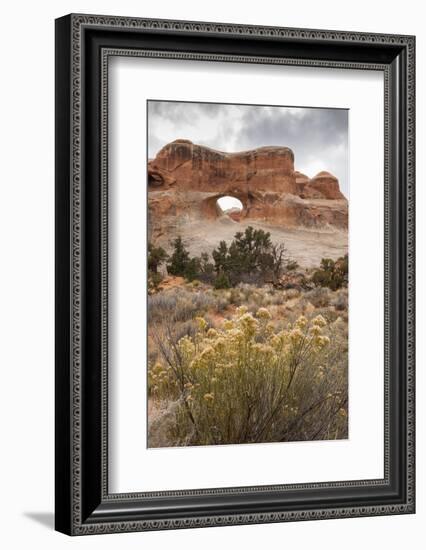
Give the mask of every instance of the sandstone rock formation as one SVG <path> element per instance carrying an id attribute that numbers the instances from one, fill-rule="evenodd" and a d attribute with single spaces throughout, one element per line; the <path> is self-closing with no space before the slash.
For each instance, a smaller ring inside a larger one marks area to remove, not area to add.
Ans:
<path id="1" fill-rule="evenodd" d="M 344 196 L 340 191 L 338 179 L 333 175 L 325 171 L 321 171 L 315 176 L 305 185 L 301 195 L 304 198 L 324 198 L 331 200 L 345 200 Z"/>
<path id="2" fill-rule="evenodd" d="M 226 153 L 193 143 L 189 140 L 179 139 L 162 148 L 155 158 L 148 162 L 148 190 L 149 228 L 151 237 L 156 238 L 166 235 L 170 238 L 184 225 L 192 221 L 213 220 L 225 215 L 217 205 L 217 200 L 224 196 L 236 197 L 243 203 L 243 211 L 227 216 L 233 223 L 245 220 L 255 220 L 267 224 L 289 228 L 298 227 L 347 229 L 348 219 L 348 202 L 340 191 L 338 179 L 328 172 L 321 172 L 312 179 L 294 170 L 294 155 L 292 150 L 286 147 L 269 146 L 236 153 Z"/>
<path id="3" fill-rule="evenodd" d="M 235 221 L 240 222 L 242 218 L 242 210 L 239 208 L 233 208 L 226 210 L 225 214 Z"/>

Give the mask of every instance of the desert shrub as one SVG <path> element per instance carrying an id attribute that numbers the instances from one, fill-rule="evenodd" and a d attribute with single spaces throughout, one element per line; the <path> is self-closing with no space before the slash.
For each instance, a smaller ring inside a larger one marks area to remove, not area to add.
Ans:
<path id="1" fill-rule="evenodd" d="M 278 290 L 270 294 L 270 304 L 273 305 L 280 305 L 284 304 L 286 300 L 284 292 L 280 290 Z"/>
<path id="2" fill-rule="evenodd" d="M 160 273 L 152 271 L 148 271 L 148 293 L 150 294 L 154 293 L 158 290 L 160 285 L 163 280 L 163 276 Z"/>
<path id="3" fill-rule="evenodd" d="M 327 307 L 330 303 L 332 294 L 328 288 L 318 287 L 314 289 L 305 293 L 305 297 L 311 304 L 317 308 Z"/>
<path id="4" fill-rule="evenodd" d="M 315 311 L 316 314 L 321 315 L 326 319 L 327 323 L 333 323 L 340 317 L 340 313 L 332 306 L 327 306 L 329 307 L 321 308 L 317 308 Z"/>
<path id="5" fill-rule="evenodd" d="M 287 271 L 278 281 L 274 281 L 275 288 L 285 290 L 292 289 L 303 290 L 307 290 L 315 286 L 312 282 L 308 280 L 304 272 L 292 271 Z"/>
<path id="6" fill-rule="evenodd" d="M 343 257 L 339 258 L 335 261 L 331 259 L 327 258 L 322 259 L 321 262 L 320 268 L 313 273 L 311 281 L 317 286 L 327 287 L 333 290 L 337 290 L 343 286 L 347 286 L 348 282 L 348 254 Z"/>
<path id="7" fill-rule="evenodd" d="M 233 276 L 233 280 L 240 283 L 249 285 L 256 286 L 262 285 L 265 279 L 265 270 L 261 271 L 253 272 L 248 273 L 242 272 L 236 275 L 234 272 Z"/>
<path id="8" fill-rule="evenodd" d="M 287 262 L 286 267 L 287 271 L 294 271 L 298 269 L 299 268 L 299 264 L 295 260 L 291 260 Z"/>
<path id="9" fill-rule="evenodd" d="M 159 293 L 148 297 L 148 314 L 149 322 L 161 322 L 166 318 L 175 321 L 186 321 L 191 319 L 198 314 L 202 314 L 208 310 L 216 307 L 216 298 L 211 294 L 205 293 L 201 291 L 191 291 L 184 288 L 176 288 L 170 291 Z"/>
<path id="10" fill-rule="evenodd" d="M 232 285 L 237 284 L 242 281 L 247 283 L 258 284 L 268 279 L 277 279 L 282 274 L 284 263 L 286 259 L 286 251 L 284 245 L 280 244 L 274 244 L 271 240 L 271 234 L 268 232 L 250 226 L 246 228 L 244 233 L 238 231 L 234 236 L 234 238 L 229 247 L 225 241 L 221 241 L 218 246 L 212 253 L 215 269 L 218 274 L 225 273 Z"/>
<path id="11" fill-rule="evenodd" d="M 332 302 L 332 304 L 338 312 L 339 311 L 346 311 L 348 308 L 348 298 L 347 291 L 346 289 L 337 292 L 335 297 Z"/>
<path id="12" fill-rule="evenodd" d="M 165 370 L 161 362 L 157 362 L 148 368 L 148 392 L 149 396 L 155 396 L 157 399 L 163 396 L 166 397 L 174 393 L 176 390 L 177 383 L 171 367 L 169 365 Z"/>
<path id="13" fill-rule="evenodd" d="M 214 301 L 214 305 L 212 308 L 212 312 L 223 313 L 227 309 L 230 303 L 229 298 L 229 290 L 225 289 L 217 289 L 210 291 L 212 292 L 211 296 L 213 297 Z M 207 295 L 210 296 L 210 294 Z"/>
<path id="14" fill-rule="evenodd" d="M 230 303 L 237 305 L 246 305 L 252 312 L 253 310 L 251 306 L 256 307 L 275 305 L 282 305 L 286 300 L 285 293 L 281 290 L 277 290 L 271 285 L 266 285 L 258 287 L 246 283 L 240 282 L 236 287 L 231 290 L 232 299 L 230 299 Z"/>
<path id="15" fill-rule="evenodd" d="M 221 329 L 209 328 L 205 318 L 197 318 L 198 328 L 194 336 L 184 336 L 175 344 L 168 346 L 163 342 L 163 363 L 158 362 L 149 369 L 148 378 L 149 392 L 153 399 L 175 403 L 173 418 L 167 421 L 167 445 L 198 445 L 347 438 L 347 379 L 346 356 L 342 351 L 343 339 L 320 315 L 309 321 L 303 316 L 283 330 L 277 332 L 271 323 L 269 310 L 259 308 L 256 318 L 241 306 L 233 318 L 224 322 Z"/>
<path id="16" fill-rule="evenodd" d="M 231 284 L 228 275 L 224 272 L 220 272 L 214 281 L 214 287 L 217 289 L 227 289 L 231 287 Z"/>
<path id="17" fill-rule="evenodd" d="M 177 298 L 175 292 L 171 291 L 172 292 L 163 292 L 152 296 L 148 296 L 148 314 L 149 322 L 160 321 L 164 316 L 173 314 L 177 304 Z"/>
<path id="18" fill-rule="evenodd" d="M 245 303 L 249 301 L 255 289 L 252 285 L 242 282 L 240 282 L 237 286 L 236 288 L 240 297 L 239 305 L 240 304 Z"/>
<path id="19" fill-rule="evenodd" d="M 297 298 L 301 295 L 301 293 L 299 289 L 291 288 L 292 289 L 287 289 L 283 291 L 284 298 L 287 302 L 287 300 L 291 300 Z"/>
<path id="20" fill-rule="evenodd" d="M 230 304 L 235 305 L 240 305 L 242 301 L 243 297 L 242 293 L 238 287 L 233 287 L 235 288 L 230 289 L 228 299 Z"/>
<path id="21" fill-rule="evenodd" d="M 154 364 L 157 362 L 158 358 L 158 350 L 148 346 L 148 364 Z"/>

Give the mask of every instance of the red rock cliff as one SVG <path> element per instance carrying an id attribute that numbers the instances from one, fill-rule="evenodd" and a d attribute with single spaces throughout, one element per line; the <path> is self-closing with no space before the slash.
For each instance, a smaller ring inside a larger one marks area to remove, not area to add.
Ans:
<path id="1" fill-rule="evenodd" d="M 347 228 L 348 214 L 348 202 L 340 191 L 338 179 L 328 172 L 321 172 L 311 179 L 294 170 L 294 155 L 292 150 L 286 147 L 269 146 L 236 153 L 226 153 L 193 143 L 189 140 L 179 139 L 162 148 L 154 159 L 148 162 L 148 180 L 150 228 L 155 234 L 163 233 L 169 225 L 175 226 L 175 222 L 203 217 L 212 219 L 221 215 L 216 203 L 221 196 L 229 195 L 238 198 L 244 207 L 240 217 L 261 220 L 274 225 L 293 226 L 334 226 L 342 229 Z"/>

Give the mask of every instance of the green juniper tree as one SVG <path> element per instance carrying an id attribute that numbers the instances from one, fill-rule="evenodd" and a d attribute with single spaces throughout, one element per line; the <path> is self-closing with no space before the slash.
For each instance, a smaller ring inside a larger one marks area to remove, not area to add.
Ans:
<path id="1" fill-rule="evenodd" d="M 196 279 L 199 275 L 201 267 L 200 263 L 200 259 L 196 257 L 194 257 L 189 259 L 187 263 L 183 274 L 186 279 L 191 282 L 192 281 Z"/>
<path id="2" fill-rule="evenodd" d="M 329 258 L 323 258 L 321 261 L 320 269 L 316 270 L 312 276 L 312 280 L 316 286 L 328 287 L 332 290 L 336 290 L 343 286 L 347 286 L 348 282 L 348 254 L 339 258 L 335 261 Z"/>
<path id="3" fill-rule="evenodd" d="M 161 247 L 157 247 L 150 243 L 148 245 L 148 270 L 154 273 L 158 273 L 158 268 L 161 264 L 167 260 L 168 256 L 165 250 Z"/>
<path id="4" fill-rule="evenodd" d="M 170 258 L 170 262 L 167 266 L 168 272 L 173 275 L 178 276 L 185 276 L 185 270 L 187 269 L 190 259 L 189 252 L 185 247 L 181 236 L 178 236 L 173 242 L 173 252 Z"/>
<path id="5" fill-rule="evenodd" d="M 154 292 L 158 290 L 159 286 L 163 279 L 162 275 L 158 270 L 159 266 L 167 260 L 168 256 L 166 252 L 162 247 L 158 247 L 154 246 L 150 241 L 148 244 L 148 287 L 149 291 Z"/>
<path id="6" fill-rule="evenodd" d="M 235 284 L 243 280 L 249 276 L 258 281 L 264 281 L 269 279 L 276 280 L 281 276 L 286 259 L 286 251 L 284 245 L 272 243 L 270 233 L 250 226 L 243 232 L 237 232 L 228 248 L 228 246 L 225 241 L 221 241 L 217 249 L 212 252 L 216 273 L 221 276 L 221 280 L 220 284 L 223 284 L 224 280 L 222 273 L 226 275 L 228 281 Z"/>

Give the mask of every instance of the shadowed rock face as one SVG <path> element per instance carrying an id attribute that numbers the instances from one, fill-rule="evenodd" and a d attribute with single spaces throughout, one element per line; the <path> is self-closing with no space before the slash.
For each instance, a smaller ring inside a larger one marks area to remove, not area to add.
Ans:
<path id="1" fill-rule="evenodd" d="M 151 237 L 156 238 L 175 230 L 183 223 L 202 220 L 213 220 L 223 215 L 217 207 L 218 198 L 228 195 L 239 199 L 244 207 L 238 217 L 230 217 L 235 220 L 251 219 L 282 227 L 333 227 L 346 230 L 348 221 L 348 202 L 340 191 L 338 179 L 328 172 L 321 172 L 311 179 L 294 170 L 294 155 L 292 150 L 286 147 L 269 146 L 236 153 L 226 153 L 195 144 L 188 140 L 178 139 L 162 148 L 154 159 L 148 162 L 148 185 L 149 227 Z"/>

